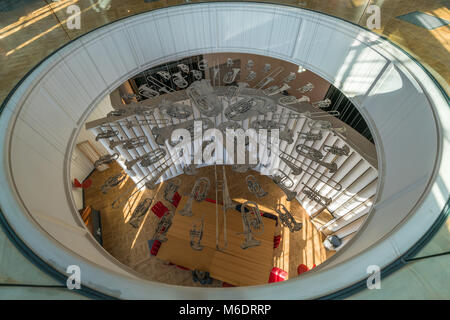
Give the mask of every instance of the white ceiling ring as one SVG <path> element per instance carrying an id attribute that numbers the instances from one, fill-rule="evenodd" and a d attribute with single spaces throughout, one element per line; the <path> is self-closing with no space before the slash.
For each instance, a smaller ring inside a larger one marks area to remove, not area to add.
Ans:
<path id="1" fill-rule="evenodd" d="M 331 294 L 366 278 L 367 265 L 376 264 L 383 268 L 409 250 L 435 222 L 447 200 L 450 186 L 449 161 L 450 155 L 448 138 L 450 128 L 448 103 L 437 85 L 423 69 L 401 50 L 378 36 L 342 20 L 314 12 L 279 5 L 247 3 L 210 3 L 160 9 L 128 18 L 98 29 L 72 42 L 47 59 L 26 78 L 9 98 L 0 118 L 1 154 L 3 160 L 0 172 L 1 189 L 0 200 L 2 211 L 10 227 L 33 252 L 62 275 L 68 265 L 78 264 L 82 271 L 82 284 L 106 295 L 121 298 L 248 299 L 281 298 L 290 299 L 315 298 Z M 106 252 L 90 240 L 84 228 L 72 213 L 68 193 L 67 165 L 74 136 L 90 112 L 102 98 L 131 76 L 152 66 L 181 57 L 213 52 L 242 52 L 265 55 L 299 64 L 321 76 L 334 85 L 350 98 L 369 124 L 377 147 L 380 183 L 374 208 L 363 229 L 347 247 L 321 266 L 299 278 L 264 286 L 218 289 L 178 287 L 143 280 L 124 266 L 115 262 Z"/>

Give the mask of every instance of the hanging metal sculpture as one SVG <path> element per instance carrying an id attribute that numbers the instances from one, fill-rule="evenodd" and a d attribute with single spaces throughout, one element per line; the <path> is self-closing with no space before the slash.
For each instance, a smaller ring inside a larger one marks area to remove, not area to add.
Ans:
<path id="1" fill-rule="evenodd" d="M 190 244 L 191 248 L 197 251 L 201 251 L 203 249 L 203 245 L 201 245 L 201 241 L 203 236 L 204 222 L 203 218 L 199 221 L 201 221 L 200 225 L 193 224 L 192 228 L 189 232 L 190 238 Z"/>
<path id="2" fill-rule="evenodd" d="M 187 74 L 188 72 L 189 74 L 189 67 L 187 65 L 183 64 L 178 64 L 177 67 L 183 72 Z"/>
<path id="3" fill-rule="evenodd" d="M 308 125 L 313 126 L 311 129 L 321 129 L 325 130 L 327 125 L 328 125 L 329 121 L 320 120 L 310 120 L 312 119 L 328 117 L 332 116 L 337 117 L 340 115 L 340 112 L 336 110 L 333 110 L 329 112 L 324 111 L 306 112 L 296 113 L 290 112 L 286 114 L 281 114 L 277 113 L 272 116 L 272 120 L 276 119 L 280 120 L 284 119 L 289 120 L 305 118 L 310 118 Z M 314 121 L 318 123 L 309 124 L 310 121 Z M 331 122 L 330 125 L 331 127 Z"/>
<path id="4" fill-rule="evenodd" d="M 323 147 L 324 151 L 329 152 L 335 155 L 342 156 L 348 156 L 350 152 L 349 146 L 345 145 L 343 147 L 339 147 L 335 146 L 324 145 Z"/>
<path id="5" fill-rule="evenodd" d="M 97 141 L 101 139 L 110 138 L 118 136 L 119 132 L 120 131 L 114 130 L 105 130 L 107 131 L 103 131 L 99 133 L 98 133 L 95 139 Z"/>
<path id="6" fill-rule="evenodd" d="M 205 177 L 200 177 L 202 178 L 197 179 L 186 203 L 182 210 L 179 211 L 180 215 L 185 216 L 191 216 L 193 215 L 192 210 L 192 205 L 194 200 L 198 202 L 199 202 L 203 201 L 206 197 L 209 191 L 210 185 L 210 181 L 209 179 Z"/>
<path id="7" fill-rule="evenodd" d="M 152 239 L 157 240 L 164 242 L 168 240 L 166 235 L 172 224 L 173 215 L 174 214 L 170 211 L 163 215 L 159 221 L 154 233 Z"/>
<path id="8" fill-rule="evenodd" d="M 191 70 L 191 74 L 192 73 L 194 79 L 197 80 L 201 80 L 203 77 L 203 73 L 201 71 L 197 70 Z"/>
<path id="9" fill-rule="evenodd" d="M 255 71 L 250 71 L 246 78 L 245 79 L 245 80 L 250 82 L 254 80 L 256 78 L 257 74 Z"/>
<path id="10" fill-rule="evenodd" d="M 332 199 L 321 195 L 318 190 L 308 187 L 310 186 L 305 185 L 304 189 L 302 191 L 306 196 L 309 199 L 313 201 L 318 203 L 320 205 L 326 207 L 332 202 Z"/>
<path id="11" fill-rule="evenodd" d="M 246 69 L 248 70 L 252 70 L 254 66 L 254 64 L 253 60 L 248 60 L 246 65 Z"/>
<path id="12" fill-rule="evenodd" d="M 288 84 L 284 83 L 281 87 L 277 86 L 272 86 L 264 90 L 263 89 L 264 94 L 268 96 L 272 96 L 280 93 L 291 88 Z"/>
<path id="13" fill-rule="evenodd" d="M 200 113 L 208 117 L 214 117 L 218 115 L 222 110 L 222 104 L 215 93 L 209 81 L 204 79 L 199 81 L 195 81 L 186 89 L 186 93 L 191 100 L 194 105 L 199 109 Z"/>
<path id="14" fill-rule="evenodd" d="M 118 174 L 113 176 L 112 176 L 106 180 L 104 184 L 101 186 L 101 190 L 103 194 L 105 194 L 112 188 L 118 185 L 128 177 L 126 176 L 128 176 L 126 172 L 122 172 Z"/>
<path id="15" fill-rule="evenodd" d="M 321 101 L 319 101 L 312 103 L 313 106 L 317 108 L 326 108 L 330 106 L 331 104 L 331 100 L 327 98 L 328 99 L 325 99 Z"/>
<path id="16" fill-rule="evenodd" d="M 171 76 L 169 72 L 165 71 L 158 71 L 157 74 L 158 75 L 166 81 L 169 81 L 171 78 Z"/>
<path id="17" fill-rule="evenodd" d="M 282 81 L 287 83 L 292 81 L 296 79 L 296 73 L 294 72 L 290 72 L 288 76 L 287 76 L 283 79 L 284 80 Z"/>
<path id="18" fill-rule="evenodd" d="M 264 73 L 268 73 L 271 69 L 271 64 L 267 63 L 266 62 L 262 71 Z"/>
<path id="19" fill-rule="evenodd" d="M 208 66 L 208 60 L 206 59 L 201 59 L 197 64 L 198 69 L 202 71 L 206 70 Z"/>
<path id="20" fill-rule="evenodd" d="M 151 99 L 155 98 L 159 96 L 159 92 L 148 85 L 146 84 L 142 84 L 144 85 L 139 86 L 138 91 L 140 95 L 149 99 Z"/>
<path id="21" fill-rule="evenodd" d="M 302 226 L 302 223 L 297 222 L 293 216 L 286 207 L 282 204 L 278 204 L 275 210 L 278 213 L 281 224 L 289 229 L 291 233 L 301 230 Z"/>
<path id="22" fill-rule="evenodd" d="M 276 174 L 272 176 L 272 181 L 273 179 L 274 183 L 278 185 L 286 195 L 286 199 L 287 201 L 291 201 L 296 197 L 297 193 L 288 189 L 294 186 L 294 181 L 282 171 L 278 169 L 278 174 Z"/>
<path id="23" fill-rule="evenodd" d="M 288 128 L 289 127 L 284 124 L 271 120 L 254 120 L 254 121 L 250 123 L 250 128 L 252 128 L 256 130 L 257 131 L 261 129 L 265 129 L 269 132 L 274 129 L 279 130 L 279 139 L 285 141 L 289 144 L 293 143 L 293 130 Z"/>
<path id="24" fill-rule="evenodd" d="M 310 101 L 309 97 L 305 96 L 303 96 L 300 98 L 298 98 L 294 96 L 285 96 L 280 98 L 279 98 L 278 102 L 282 105 L 290 105 L 297 104 L 303 102 L 308 102 Z"/>
<path id="25" fill-rule="evenodd" d="M 114 141 L 110 140 L 109 148 L 112 149 L 120 145 L 125 149 L 129 150 L 134 149 L 138 147 L 140 147 L 144 145 L 148 142 L 148 140 L 146 136 L 138 136 L 140 137 L 130 138 L 132 139 Z"/>
<path id="26" fill-rule="evenodd" d="M 151 130 L 155 138 L 155 142 L 159 145 L 164 145 L 165 141 L 169 140 L 169 145 L 174 146 L 180 142 L 175 142 L 171 141 L 171 136 L 173 131 L 177 129 L 184 129 L 188 130 L 191 134 L 191 138 L 194 138 L 195 121 L 200 121 L 202 124 L 203 131 L 214 127 L 214 123 L 210 119 L 206 118 L 202 118 L 198 119 L 194 119 L 179 123 L 179 124 L 162 127 L 153 127 Z"/>
<path id="27" fill-rule="evenodd" d="M 149 210 L 150 206 L 152 203 L 154 198 L 146 198 L 143 200 L 138 204 L 133 212 L 129 221 L 129 224 L 135 228 L 138 228 L 140 222 L 142 218 L 147 212 Z"/>
<path id="28" fill-rule="evenodd" d="M 223 245 L 220 245 L 219 224 L 219 206 L 216 202 L 216 249 L 222 251 L 226 250 L 228 246 L 227 233 L 227 217 L 226 212 L 227 210 L 235 207 L 230 197 L 229 193 L 227 180 L 225 166 L 222 166 L 222 179 L 218 179 L 217 165 L 215 165 L 215 176 L 216 186 L 215 195 L 217 201 L 219 192 L 222 192 L 223 206 L 222 204 L 223 228 Z"/>
<path id="29" fill-rule="evenodd" d="M 312 83 L 308 82 L 306 85 L 299 88 L 297 90 L 304 94 L 305 93 L 312 91 L 314 89 L 314 85 Z"/>
<path id="30" fill-rule="evenodd" d="M 321 160 L 323 158 L 323 154 L 320 151 L 313 148 L 305 145 L 304 144 L 300 144 L 296 146 L 296 150 L 298 154 L 302 155 L 302 156 L 311 160 L 328 169 L 329 173 L 333 173 L 337 171 L 338 169 L 337 164 L 333 162 L 331 163 L 326 162 Z"/>
<path id="31" fill-rule="evenodd" d="M 137 162 L 141 161 L 140 164 L 141 166 L 146 167 L 150 166 L 150 165 L 154 164 L 163 158 L 164 158 L 167 153 L 165 149 L 161 148 L 157 148 L 149 152 L 134 159 L 129 161 L 129 160 L 125 161 L 125 165 L 129 171 Z"/>
<path id="32" fill-rule="evenodd" d="M 186 119 L 192 115 L 193 113 L 192 107 L 184 104 L 170 102 L 166 100 L 163 100 L 160 105 L 160 110 L 164 110 L 170 117 L 177 119 Z"/>
<path id="33" fill-rule="evenodd" d="M 291 155 L 285 152 L 280 150 L 279 153 L 279 157 L 291 170 L 291 174 L 296 175 L 300 175 L 303 171 L 301 166 L 303 163 L 298 160 Z"/>
<path id="34" fill-rule="evenodd" d="M 172 76 L 173 81 L 178 87 L 183 89 L 187 87 L 189 84 L 186 80 L 182 75 L 181 72 L 177 72 L 179 73 L 174 73 Z"/>
<path id="35" fill-rule="evenodd" d="M 239 95 L 240 90 L 240 86 L 228 86 L 225 93 L 225 97 L 229 103 L 236 97 Z"/>
<path id="36" fill-rule="evenodd" d="M 183 168 L 183 173 L 187 175 L 196 175 L 200 172 L 195 164 L 188 164 L 190 165 L 185 165 Z"/>
<path id="37" fill-rule="evenodd" d="M 261 186 L 257 180 L 253 175 L 248 175 L 246 178 L 246 179 L 248 190 L 258 198 L 261 198 L 267 195 L 268 194 Z"/>
<path id="38" fill-rule="evenodd" d="M 254 238 L 254 235 L 262 233 L 264 230 L 264 223 L 259 209 L 257 204 L 251 201 L 247 201 L 241 205 L 241 212 L 243 227 L 243 232 L 237 233 L 245 235 L 244 241 L 241 245 L 241 249 L 247 249 L 255 246 L 259 246 L 261 243 L 260 241 Z"/>
<path id="39" fill-rule="evenodd" d="M 165 184 L 164 193 L 164 199 L 170 203 L 172 203 L 175 193 L 177 192 L 181 184 L 181 180 L 179 178 L 175 178 L 175 179 L 169 181 Z"/>
<path id="40" fill-rule="evenodd" d="M 230 84 L 234 82 L 236 78 L 240 71 L 240 68 L 233 68 L 232 71 L 228 71 L 224 76 L 223 78 L 223 82 L 226 84 Z"/>
<path id="41" fill-rule="evenodd" d="M 145 183 L 145 187 L 150 190 L 152 190 L 156 189 L 157 185 L 161 183 L 160 179 L 169 169 L 172 164 L 174 163 L 173 159 L 171 163 L 167 163 L 167 161 L 164 162 L 157 167 L 155 169 L 156 173 L 150 180 Z"/>
<path id="42" fill-rule="evenodd" d="M 275 112 L 277 108 L 276 104 L 269 98 L 244 96 L 242 99 L 231 105 L 226 108 L 224 112 L 225 116 L 228 120 L 241 121 L 249 118 L 254 116 L 261 115 L 265 114 L 269 112 Z"/>
<path id="43" fill-rule="evenodd" d="M 117 153 L 115 153 L 111 155 L 110 154 L 101 156 L 98 160 L 95 161 L 94 166 L 96 168 L 97 168 L 102 165 L 111 163 L 119 158 L 119 154 Z"/>
<path id="44" fill-rule="evenodd" d="M 312 133 L 310 130 L 309 132 L 303 133 L 299 133 L 299 135 L 300 139 L 304 139 L 306 141 L 314 141 L 321 140 L 323 137 L 322 132 L 320 131 L 317 133 Z"/>

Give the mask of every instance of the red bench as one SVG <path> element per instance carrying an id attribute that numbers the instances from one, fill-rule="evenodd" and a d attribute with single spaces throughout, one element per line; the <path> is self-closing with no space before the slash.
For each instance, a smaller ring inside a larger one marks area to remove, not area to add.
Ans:
<path id="1" fill-rule="evenodd" d="M 287 279 L 288 275 L 288 273 L 280 268 L 274 267 L 271 271 L 269 278 L 269 283 L 284 281 Z"/>
<path id="2" fill-rule="evenodd" d="M 170 210 L 160 201 L 158 201 L 151 209 L 158 218 L 160 218 Z"/>

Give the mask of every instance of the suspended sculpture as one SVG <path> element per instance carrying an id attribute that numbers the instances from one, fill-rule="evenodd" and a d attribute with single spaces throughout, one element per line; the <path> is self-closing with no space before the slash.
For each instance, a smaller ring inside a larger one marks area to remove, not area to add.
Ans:
<path id="1" fill-rule="evenodd" d="M 302 223 L 298 223 L 286 207 L 282 204 L 278 204 L 276 208 L 276 212 L 278 213 L 280 221 L 282 225 L 289 228 L 290 232 L 295 232 L 301 230 L 302 226 Z"/>
<path id="2" fill-rule="evenodd" d="M 197 179 L 186 203 L 182 210 L 179 211 L 180 215 L 185 216 L 191 216 L 193 215 L 192 208 L 193 201 L 201 202 L 205 199 L 209 191 L 210 185 L 210 180 L 206 177 L 202 177 L 198 179 Z"/>

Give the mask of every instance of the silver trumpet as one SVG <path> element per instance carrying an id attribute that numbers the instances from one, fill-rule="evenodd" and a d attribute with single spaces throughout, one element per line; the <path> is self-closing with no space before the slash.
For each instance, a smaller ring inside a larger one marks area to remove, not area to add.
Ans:
<path id="1" fill-rule="evenodd" d="M 146 214 L 152 203 L 154 198 L 147 198 L 143 200 L 138 204 L 133 212 L 129 221 L 129 224 L 135 228 L 138 228 L 142 217 Z"/>
<path id="2" fill-rule="evenodd" d="M 204 222 L 203 217 L 201 220 L 200 226 L 193 224 L 192 228 L 189 233 L 190 237 L 190 244 L 191 248 L 197 251 L 201 251 L 203 248 L 202 244 L 201 246 L 201 241 L 203 236 Z"/>
<path id="3" fill-rule="evenodd" d="M 288 176 L 285 173 L 278 169 L 278 175 L 274 175 L 273 174 L 272 179 L 276 185 L 277 184 L 287 196 L 287 201 L 292 201 L 297 195 L 297 193 L 288 189 L 294 186 L 294 181 Z"/>
<path id="4" fill-rule="evenodd" d="M 197 179 L 191 192 L 189 198 L 186 202 L 186 203 L 182 210 L 179 211 L 180 215 L 185 216 L 191 216 L 193 215 L 192 208 L 193 201 L 201 202 L 205 199 L 209 191 L 210 185 L 210 181 L 209 179 L 205 177 L 200 177 L 202 178 Z"/>
<path id="5" fill-rule="evenodd" d="M 299 160 L 290 155 L 285 152 L 280 150 L 279 153 L 279 158 L 291 169 L 291 173 L 294 175 L 300 175 L 303 171 L 301 167 L 301 164 L 303 163 L 299 163 Z"/>
<path id="6" fill-rule="evenodd" d="M 111 177 L 107 179 L 103 185 L 101 186 L 101 190 L 103 194 L 105 194 L 112 188 L 116 186 L 122 182 L 127 177 L 127 173 L 126 172 L 122 172 L 118 174 Z"/>
<path id="7" fill-rule="evenodd" d="M 313 148 L 305 145 L 304 144 L 300 144 L 296 146 L 296 150 L 298 154 L 302 155 L 302 156 L 311 160 L 328 169 L 329 173 L 333 173 L 337 171 L 338 169 L 337 164 L 333 162 L 331 163 L 326 162 L 321 160 L 323 157 L 322 153 L 320 151 Z"/>
<path id="8" fill-rule="evenodd" d="M 321 205 L 322 206 L 326 207 L 332 202 L 332 198 L 330 198 L 320 195 L 319 191 L 315 189 L 308 187 L 310 186 L 305 185 L 304 189 L 302 191 L 306 196 L 309 199 Z"/>
<path id="9" fill-rule="evenodd" d="M 244 234 L 245 236 L 244 242 L 241 244 L 241 248 L 244 249 L 260 245 L 260 241 L 252 237 L 256 234 L 261 234 L 264 230 L 264 223 L 262 219 L 260 211 L 257 204 L 251 201 L 247 201 L 241 205 L 241 213 L 243 225 L 243 232 L 237 234 Z M 250 203 L 254 206 L 249 206 Z"/>
<path id="10" fill-rule="evenodd" d="M 119 158 L 119 154 L 117 153 L 115 153 L 111 155 L 110 154 L 101 156 L 98 160 L 95 161 L 94 166 L 96 168 L 97 168 L 102 165 L 111 163 Z"/>
<path id="11" fill-rule="evenodd" d="M 144 167 L 147 167 L 153 164 L 154 164 L 166 156 L 166 150 L 162 148 L 157 148 L 145 154 L 134 159 L 129 161 L 125 161 L 125 165 L 129 171 L 137 162 L 141 161 L 140 165 Z"/>
<path id="12" fill-rule="evenodd" d="M 329 152 L 335 155 L 344 156 L 348 156 L 350 151 L 349 147 L 346 145 L 343 146 L 345 147 L 340 147 L 334 146 L 324 145 L 323 149 L 325 150 L 323 151 Z"/>
<path id="13" fill-rule="evenodd" d="M 256 179 L 253 175 L 249 175 L 246 177 L 247 187 L 248 185 L 248 190 L 258 198 L 260 198 L 266 196 L 268 193 L 264 190 Z"/>
<path id="14" fill-rule="evenodd" d="M 148 140 L 146 136 L 141 136 L 137 137 L 125 140 L 114 141 L 110 141 L 109 148 L 112 149 L 117 146 L 122 145 L 123 148 L 128 150 L 143 146 L 144 145 L 148 142 Z"/>
<path id="15" fill-rule="evenodd" d="M 302 227 L 302 223 L 297 222 L 290 212 L 287 209 L 283 204 L 278 204 L 275 210 L 278 214 L 282 225 L 289 228 L 290 232 L 300 231 Z"/>
<path id="16" fill-rule="evenodd" d="M 287 96 L 279 98 L 278 102 L 283 105 L 291 105 L 296 104 L 302 102 L 308 102 L 310 101 L 309 97 L 305 96 L 300 97 L 302 98 L 297 98 L 294 96 Z"/>
<path id="17" fill-rule="evenodd" d="M 264 90 L 263 91 L 264 94 L 268 96 L 272 96 L 280 93 L 291 88 L 288 84 L 284 83 L 281 87 L 277 86 L 272 86 Z"/>
<path id="18" fill-rule="evenodd" d="M 97 141 L 101 139 L 110 138 L 118 136 L 119 132 L 116 130 L 106 130 L 97 134 L 97 135 L 95 139 Z"/>

